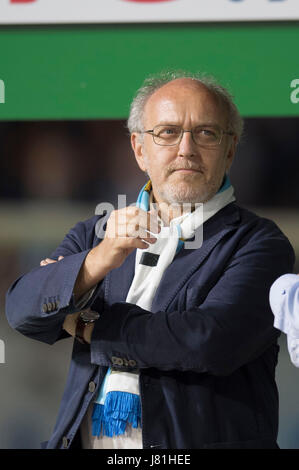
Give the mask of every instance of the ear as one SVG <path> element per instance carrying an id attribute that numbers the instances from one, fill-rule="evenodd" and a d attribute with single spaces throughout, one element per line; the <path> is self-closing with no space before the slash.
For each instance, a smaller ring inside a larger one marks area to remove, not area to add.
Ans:
<path id="1" fill-rule="evenodd" d="M 144 159 L 143 144 L 140 139 L 140 134 L 133 132 L 131 135 L 131 145 L 135 155 L 135 157 L 139 167 L 142 171 L 146 171 L 146 167 Z"/>
<path id="2" fill-rule="evenodd" d="M 226 170 L 227 172 L 230 168 L 232 164 L 235 154 L 237 146 L 238 141 L 237 136 L 233 135 L 231 140 L 229 150 L 228 148 L 227 159 Z"/>

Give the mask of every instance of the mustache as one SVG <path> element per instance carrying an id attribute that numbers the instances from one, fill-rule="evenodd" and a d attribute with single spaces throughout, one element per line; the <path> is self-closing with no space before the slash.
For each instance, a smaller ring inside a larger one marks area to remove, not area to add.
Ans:
<path id="1" fill-rule="evenodd" d="M 196 166 L 193 164 L 188 164 L 184 163 L 186 164 L 181 164 L 174 167 L 169 167 L 168 171 L 170 172 L 170 173 L 175 171 L 179 169 L 191 170 L 200 171 L 198 172 L 203 172 L 203 168 L 201 167 Z"/>

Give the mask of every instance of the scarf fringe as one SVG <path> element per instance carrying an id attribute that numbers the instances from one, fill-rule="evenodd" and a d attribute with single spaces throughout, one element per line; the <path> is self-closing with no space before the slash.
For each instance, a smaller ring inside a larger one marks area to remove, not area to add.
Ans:
<path id="1" fill-rule="evenodd" d="M 126 392 L 112 391 L 107 394 L 104 405 L 95 402 L 92 417 L 92 435 L 97 436 L 104 435 L 110 437 L 121 435 L 125 432 L 127 424 L 131 424 L 133 428 L 137 428 L 141 420 L 141 409 L 140 396 Z"/>

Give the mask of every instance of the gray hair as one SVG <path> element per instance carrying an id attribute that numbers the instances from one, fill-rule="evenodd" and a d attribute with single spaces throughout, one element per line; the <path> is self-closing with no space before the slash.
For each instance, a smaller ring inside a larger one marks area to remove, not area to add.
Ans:
<path id="1" fill-rule="evenodd" d="M 229 130 L 235 134 L 239 141 L 242 135 L 244 124 L 243 118 L 241 116 L 238 109 L 234 103 L 233 98 L 229 91 L 219 84 L 214 77 L 201 73 L 191 73 L 179 70 L 180 71 L 164 71 L 159 74 L 151 76 L 145 79 L 142 85 L 137 92 L 131 104 L 129 116 L 127 123 L 128 128 L 130 133 L 135 132 L 144 132 L 143 121 L 144 110 L 147 101 L 154 92 L 166 84 L 179 78 L 189 78 L 202 84 L 215 96 L 221 101 L 227 110 Z"/>

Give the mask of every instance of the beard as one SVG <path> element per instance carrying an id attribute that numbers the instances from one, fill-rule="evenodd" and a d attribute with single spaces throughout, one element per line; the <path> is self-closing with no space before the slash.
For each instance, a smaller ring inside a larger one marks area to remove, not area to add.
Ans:
<path id="1" fill-rule="evenodd" d="M 178 177 L 174 174 L 170 176 L 174 171 L 174 169 L 168 169 L 166 172 L 166 182 L 156 187 L 155 182 L 155 177 L 153 181 L 151 169 L 149 167 L 146 173 L 151 180 L 154 193 L 159 196 L 159 199 L 169 204 L 182 204 L 187 203 L 191 204 L 207 202 L 210 199 L 216 194 L 221 184 L 215 181 L 207 183 L 205 181 L 203 172 L 199 171 L 198 173 L 182 174 Z M 193 167 L 183 165 L 185 169 L 192 169 Z M 183 168 L 182 164 L 179 168 Z"/>
<path id="2" fill-rule="evenodd" d="M 199 203 L 206 199 L 206 195 L 202 188 L 194 182 L 190 184 L 190 180 L 193 176 L 186 175 L 190 178 L 181 177 L 185 181 L 181 181 L 176 184 L 165 183 L 158 191 L 162 199 L 171 204 L 178 203 L 176 204 L 193 203 Z"/>

